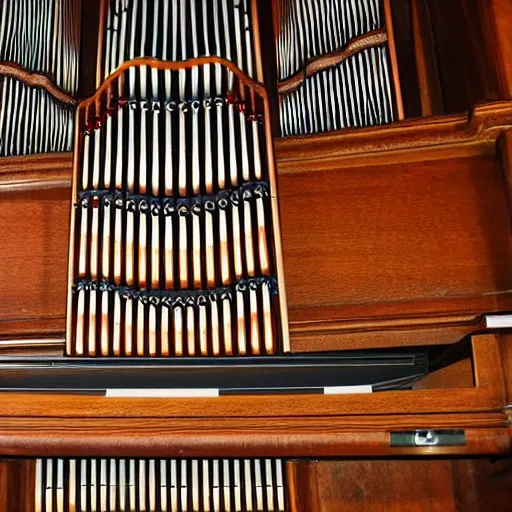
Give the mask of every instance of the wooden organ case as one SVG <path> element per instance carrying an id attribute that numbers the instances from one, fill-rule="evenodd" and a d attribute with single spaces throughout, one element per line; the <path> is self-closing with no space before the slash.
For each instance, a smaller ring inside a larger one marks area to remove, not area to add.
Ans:
<path id="1" fill-rule="evenodd" d="M 92 0 L 46 0 L 39 2 L 0 0 L 0 267 L 0 511 L 209 511 L 479 510 L 485 506 L 507 511 L 512 487 L 512 336 L 511 209 L 512 137 L 512 6 L 508 0 Z"/>

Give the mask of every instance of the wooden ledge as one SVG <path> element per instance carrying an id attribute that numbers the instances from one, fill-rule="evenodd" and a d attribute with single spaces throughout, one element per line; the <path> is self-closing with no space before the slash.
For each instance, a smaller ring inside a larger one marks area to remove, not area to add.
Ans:
<path id="1" fill-rule="evenodd" d="M 55 457 L 73 456 L 134 457 L 217 457 L 220 449 L 225 457 L 309 457 L 313 458 L 353 456 L 425 456 L 491 454 L 509 454 L 511 445 L 504 414 L 495 413 L 480 413 L 482 414 L 388 415 L 348 416 L 332 418 L 296 418 L 292 420 L 277 418 L 263 418 L 251 421 L 238 418 L 222 419 L 130 419 L 100 418 L 80 419 L 32 418 L 0 419 L 0 452 L 5 456 L 43 456 L 49 454 Z M 466 445 L 453 447 L 397 448 L 390 446 L 390 431 L 425 429 L 465 429 Z"/>
<path id="2" fill-rule="evenodd" d="M 356 165 L 367 166 L 379 165 L 384 158 L 388 163 L 396 159 L 411 161 L 415 159 L 423 161 L 457 156 L 457 153 L 471 156 L 485 154 L 495 154 L 497 138 L 505 128 L 512 126 L 512 101 L 497 101 L 476 106 L 471 112 L 455 115 L 413 119 L 382 126 L 351 129 L 347 129 L 319 134 L 279 138 L 275 138 L 275 152 L 280 174 L 309 172 L 313 161 L 316 168 L 337 168 Z"/>
<path id="3" fill-rule="evenodd" d="M 60 188 L 71 188 L 72 160 L 72 153 L 43 153 L 41 154 L 0 158 L 0 192 L 14 192 L 34 190 L 40 190 Z"/>

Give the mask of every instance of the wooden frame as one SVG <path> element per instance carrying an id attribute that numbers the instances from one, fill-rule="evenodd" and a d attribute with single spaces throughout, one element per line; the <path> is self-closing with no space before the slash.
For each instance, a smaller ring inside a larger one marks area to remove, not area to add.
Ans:
<path id="1" fill-rule="evenodd" d="M 384 392 L 365 395 L 322 396 L 318 395 L 231 397 L 191 399 L 114 399 L 98 397 L 55 395 L 0 394 L 0 452 L 9 456 L 77 456 L 211 457 L 218 456 L 220 448 L 224 457 L 318 457 L 474 454 L 505 454 L 511 451 L 511 438 L 505 409 L 506 401 L 504 377 L 500 362 L 500 336 L 475 336 L 472 341 L 475 375 L 475 387 L 471 388 Z M 390 431 L 429 429 L 465 429 L 467 445 L 460 447 L 392 448 L 390 444 Z"/>

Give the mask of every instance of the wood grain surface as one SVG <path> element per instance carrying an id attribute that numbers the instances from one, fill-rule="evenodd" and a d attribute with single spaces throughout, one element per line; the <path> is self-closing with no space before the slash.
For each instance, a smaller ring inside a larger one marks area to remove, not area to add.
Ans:
<path id="1" fill-rule="evenodd" d="M 504 183 L 503 150 L 496 151 L 496 142 L 505 125 L 512 126 L 512 103 L 502 102 L 478 107 L 471 115 L 406 122 L 381 129 L 348 130 L 344 135 L 332 134 L 276 140 L 279 177 L 279 198 L 293 351 L 301 351 L 394 346 L 413 344 L 451 343 L 481 328 L 483 313 L 512 310 L 508 211 Z M 0 168 L 1 213 L 3 226 L 13 226 L 0 251 L 0 289 L 11 298 L 0 306 L 0 337 L 57 334 L 64 333 L 65 301 L 65 273 L 70 202 L 70 155 L 5 160 Z M 51 275 L 51 287 L 42 279 L 15 280 L 29 269 L 36 275 Z M 23 213 L 28 203 L 40 209 L 35 220 Z M 35 305 L 32 298 L 51 295 L 51 299 Z M 18 191 L 9 195 L 1 191 Z"/>

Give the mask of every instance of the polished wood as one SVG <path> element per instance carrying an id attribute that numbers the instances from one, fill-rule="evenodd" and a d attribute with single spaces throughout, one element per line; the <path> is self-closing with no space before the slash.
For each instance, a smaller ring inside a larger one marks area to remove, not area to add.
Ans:
<path id="1" fill-rule="evenodd" d="M 510 64 L 512 56 L 512 39 L 510 36 L 510 29 L 512 22 L 512 6 L 510 2 L 506 0 L 489 0 L 484 3 L 489 11 L 489 16 L 488 21 L 490 26 L 490 30 L 486 30 L 485 34 L 488 41 L 489 53 L 496 55 L 496 65 L 501 98 L 512 99 L 512 70 Z"/>
<path id="2" fill-rule="evenodd" d="M 509 504 L 512 497 L 512 462 L 508 460 L 495 461 L 472 459 L 464 460 L 443 459 L 439 460 L 366 460 L 322 461 L 316 464 L 315 474 L 310 476 L 310 481 L 316 482 L 321 505 L 320 512 L 354 511 L 375 512 L 383 510 L 390 511 L 427 512 L 463 512 L 490 509 L 502 512 L 509 510 Z"/>
<path id="3" fill-rule="evenodd" d="M 67 153 L 54 153 L 52 154 L 41 154 L 0 158 L 0 193 L 9 192 L 16 192 L 50 190 L 61 189 L 59 188 L 69 189 L 71 185 L 71 155 Z"/>
<path id="4" fill-rule="evenodd" d="M 22 193 L 10 192 L 0 192 L 0 223 L 6 231 L 0 258 L 0 286 L 2 299 L 0 303 L 0 337 L 49 335 L 62 332 L 64 326 L 63 311 L 63 299 L 66 289 L 65 280 L 67 264 L 67 254 L 62 249 L 67 245 L 69 218 L 69 189 L 64 189 L 51 190 L 27 191 Z M 29 171 L 21 178 L 14 170 L 11 176 L 15 179 L 24 179 L 28 176 L 31 181 L 39 179 L 37 173 Z M 14 181 L 10 181 L 9 189 Z"/>
<path id="5" fill-rule="evenodd" d="M 386 30 L 376 30 L 354 38 L 342 49 L 331 53 L 322 55 L 311 60 L 306 63 L 305 67 L 296 72 L 295 74 L 285 80 L 278 82 L 278 94 L 285 95 L 295 91 L 305 80 L 317 73 L 338 65 L 350 57 L 366 49 L 382 45 L 388 42 L 388 34 Z"/>
<path id="6" fill-rule="evenodd" d="M 346 130 L 343 136 L 336 133 L 276 140 L 279 180 L 279 197 L 292 344 L 294 351 L 450 343 L 483 328 L 483 313 L 507 311 L 511 308 L 508 237 L 509 225 L 503 179 L 505 151 L 501 133 L 512 124 L 512 105 L 503 101 L 478 107 L 470 116 L 465 115 L 410 121 L 377 129 Z M 9 217 L 17 227 L 3 244 L 4 261 L 15 261 L 25 235 L 41 239 L 40 252 L 26 251 L 26 265 L 40 273 L 49 272 L 60 285 L 44 291 L 42 281 L 27 280 L 16 304 L 3 304 L 2 332 L 25 335 L 24 326 L 35 336 L 46 334 L 32 323 L 23 321 L 33 306 L 30 293 L 55 295 L 55 308 L 43 315 L 57 317 L 61 336 L 64 330 L 65 301 L 62 269 L 54 266 L 66 260 L 66 243 L 71 173 L 69 155 L 41 157 L 41 171 L 37 172 L 38 159 L 20 157 L 0 166 L 0 190 L 55 188 L 55 193 L 47 192 L 56 208 L 46 208 L 46 228 L 55 223 L 52 241 L 44 238 L 43 226 L 17 214 Z M 17 290 L 6 265 L 0 277 L 1 286 Z M 5 212 L 12 212 L 4 201 Z"/>
<path id="7" fill-rule="evenodd" d="M 497 140 L 502 128 L 510 123 L 512 111 L 506 102 L 479 107 L 470 117 L 439 118 L 424 122 L 409 121 L 385 128 L 348 131 L 345 135 L 335 134 L 289 138 L 275 143 L 280 175 L 280 200 L 285 266 L 287 277 L 293 351 L 302 351 L 449 343 L 480 329 L 482 313 L 508 310 L 512 307 L 511 282 L 508 267 L 511 261 L 509 237 L 510 229 Z"/>
<path id="8" fill-rule="evenodd" d="M 509 333 L 498 336 L 498 340 L 501 358 L 503 376 L 504 378 L 506 398 L 505 403 L 508 408 L 512 408 L 512 335 Z"/>
<path id="9" fill-rule="evenodd" d="M 427 4 L 426 0 L 411 0 L 411 11 L 413 34 L 414 47 L 419 91 L 423 116 L 439 115 L 443 114 L 443 103 L 437 59 Z"/>
<path id="10" fill-rule="evenodd" d="M 392 0 L 384 0 L 383 3 L 385 24 L 388 35 L 388 48 L 394 92 L 396 113 L 397 119 L 399 121 L 403 120 L 405 116 L 400 81 L 396 47 L 393 21 L 391 5 Z"/>
<path id="11" fill-rule="evenodd" d="M 288 487 L 288 504 L 289 512 L 321 512 L 322 506 L 319 495 L 319 484 L 316 473 L 318 464 L 314 461 L 287 461 L 286 468 Z"/>
<path id="12" fill-rule="evenodd" d="M 17 64 L 11 63 L 0 62 L 0 76 L 9 77 L 13 78 L 23 83 L 28 86 L 45 90 L 54 100 L 66 106 L 73 107 L 77 104 L 76 100 L 62 89 L 53 83 L 49 77 L 43 74 L 30 72 L 26 70 Z"/>
<path id="13" fill-rule="evenodd" d="M 472 355 L 417 382 L 413 390 L 342 396 L 226 397 L 215 399 L 111 399 L 87 396 L 0 394 L 0 454 L 4 456 L 221 456 L 266 455 L 329 460 L 287 462 L 295 476 L 295 510 L 331 512 L 341 510 L 509 510 L 511 482 L 510 459 L 498 459 L 512 453 L 512 340 L 508 332 L 485 336 L 485 314 L 512 311 L 510 264 L 511 203 L 512 103 L 503 101 L 474 106 L 481 101 L 512 99 L 511 36 L 512 8 L 508 0 L 416 1 L 424 6 L 414 17 L 415 48 L 424 115 L 469 111 L 464 114 L 406 121 L 383 127 L 276 140 L 279 199 L 293 352 L 452 343 L 472 334 Z M 64 350 L 66 272 L 72 157 L 64 154 L 0 159 L 0 222 L 6 231 L 0 249 L 0 354 L 59 355 Z M 22 482 L 31 461 L 0 461 L 0 510 L 31 509 L 29 485 Z M 466 445 L 457 447 L 391 448 L 390 432 L 427 429 L 465 429 Z M 92 92 L 95 75 L 89 60 L 80 89 Z M 92 19 L 93 2 L 85 2 L 84 11 L 95 40 L 98 23 Z M 492 455 L 493 461 L 449 457 Z"/>
<path id="14" fill-rule="evenodd" d="M 500 94 L 498 77 L 500 71 L 495 58 L 497 46 L 484 44 L 489 31 L 490 2 L 486 0 L 453 0 L 449 2 L 442 0 L 428 0 L 429 17 L 434 37 L 443 98 L 444 110 L 446 114 L 466 111 L 477 103 L 507 97 Z M 506 13 L 501 8 L 500 17 Z"/>
<path id="15" fill-rule="evenodd" d="M 474 386 L 474 379 L 472 362 L 471 358 L 466 358 L 439 370 L 432 371 L 424 378 L 414 384 L 413 389 L 434 389 L 457 388 L 469 388 Z"/>
<path id="16" fill-rule="evenodd" d="M 505 129 L 500 135 L 498 142 L 498 148 L 503 176 L 503 183 L 507 201 L 509 220 L 512 227 L 512 129 Z"/>
<path id="17" fill-rule="evenodd" d="M 411 0 L 393 0 L 391 3 L 398 68 L 404 107 L 404 114 L 406 118 L 414 118 L 422 116 L 419 85 L 418 84 L 417 60 L 415 54 L 415 40 L 414 36 Z"/>
<path id="18" fill-rule="evenodd" d="M 0 459 L 0 512 L 34 512 L 35 480 L 35 466 L 34 461 L 26 460 Z"/>
<path id="19" fill-rule="evenodd" d="M 0 394 L 0 454 L 35 456 L 43 451 L 58 456 L 84 455 L 127 456 L 182 456 L 215 457 L 221 445 L 224 456 L 314 457 L 368 455 L 445 455 L 459 453 L 473 454 L 484 453 L 506 454 L 512 450 L 508 421 L 503 408 L 506 401 L 503 376 L 497 369 L 500 365 L 498 339 L 491 335 L 474 337 L 472 345 L 476 387 L 383 392 L 366 395 L 351 394 L 339 396 L 319 395 L 268 396 L 179 399 L 119 399 L 94 396 L 46 395 Z M 463 428 L 466 433 L 466 444 L 462 447 L 438 447 L 396 448 L 390 446 L 389 432 L 428 428 Z"/>

